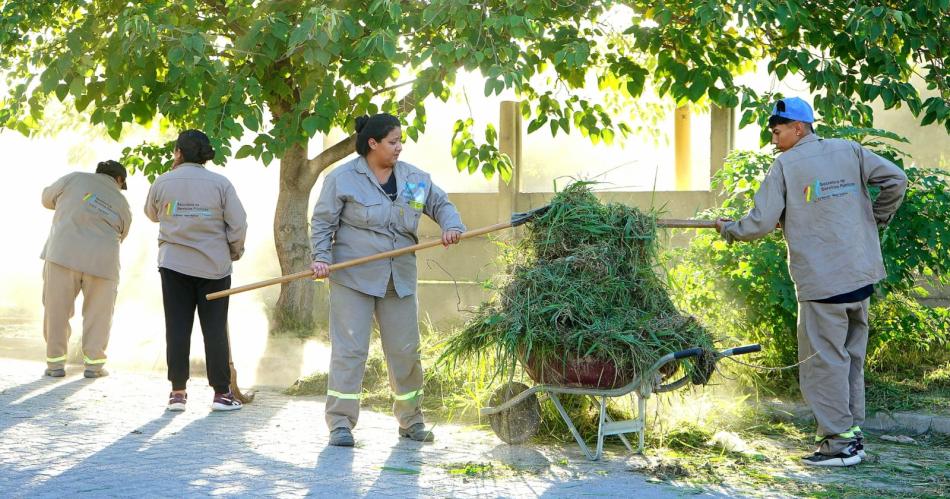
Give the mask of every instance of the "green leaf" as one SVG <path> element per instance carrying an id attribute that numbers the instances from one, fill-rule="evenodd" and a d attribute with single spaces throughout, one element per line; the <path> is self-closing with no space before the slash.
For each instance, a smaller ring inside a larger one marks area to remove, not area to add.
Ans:
<path id="1" fill-rule="evenodd" d="M 316 133 L 320 122 L 320 118 L 316 115 L 310 115 L 302 121 L 301 125 L 304 130 L 309 137 L 313 137 Z"/>
<path id="2" fill-rule="evenodd" d="M 390 60 L 395 59 L 396 55 L 396 49 L 394 44 L 388 39 L 384 39 L 381 45 L 382 51 L 386 58 Z"/>
<path id="3" fill-rule="evenodd" d="M 75 97 L 78 97 L 82 95 L 85 89 L 85 83 L 84 78 L 78 76 L 73 78 L 70 84 L 69 89 L 70 93 Z"/>
<path id="4" fill-rule="evenodd" d="M 417 469 L 401 467 L 387 466 L 383 466 L 380 470 L 385 471 L 395 472 L 401 474 L 419 474 L 422 472 Z"/>
<path id="5" fill-rule="evenodd" d="M 465 152 L 460 152 L 455 155 L 456 163 L 457 168 L 460 172 L 464 170 L 468 167 L 468 162 L 470 158 L 469 154 Z"/>
<path id="6" fill-rule="evenodd" d="M 687 97 L 694 102 L 699 100 L 706 92 L 709 81 L 707 76 L 701 74 L 696 77 L 689 87 Z"/>
<path id="7" fill-rule="evenodd" d="M 245 125 L 249 130 L 256 131 L 259 129 L 260 124 L 256 114 L 253 110 L 250 110 L 243 115 L 242 119 Z"/>
<path id="8" fill-rule="evenodd" d="M 64 84 L 60 84 L 55 87 L 55 94 L 60 101 L 65 101 L 69 94 L 69 87 Z"/>
<path id="9" fill-rule="evenodd" d="M 530 122 L 527 129 L 527 133 L 531 133 L 535 131 L 544 125 L 548 120 L 547 116 L 542 115 L 535 119 Z"/>
<path id="10" fill-rule="evenodd" d="M 241 159 L 249 156 L 253 154 L 255 149 L 252 145 L 243 145 L 239 149 L 235 155 L 235 159 Z"/>

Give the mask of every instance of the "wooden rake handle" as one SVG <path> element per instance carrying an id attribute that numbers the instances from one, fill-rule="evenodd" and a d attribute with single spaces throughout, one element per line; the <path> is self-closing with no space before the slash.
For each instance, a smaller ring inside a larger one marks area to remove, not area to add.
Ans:
<path id="1" fill-rule="evenodd" d="M 694 228 L 698 229 L 709 228 L 716 229 L 716 220 L 680 219 L 657 219 L 657 227 L 672 228 Z"/>
<path id="2" fill-rule="evenodd" d="M 363 257 L 331 265 L 329 268 L 331 272 L 378 260 L 395 257 L 425 249 L 441 245 L 442 241 L 438 239 L 410 246 Z M 239 293 L 273 285 L 288 282 L 313 276 L 313 270 L 307 270 L 221 291 L 205 295 L 208 300 L 212 300 Z M 460 240 L 468 239 L 512 227 L 512 222 L 505 222 L 465 232 L 458 236 Z"/>
<path id="3" fill-rule="evenodd" d="M 407 247 L 359 258 L 336 264 L 330 265 L 330 272 L 382 259 L 391 258 L 441 245 L 441 240 L 434 240 Z M 305 278 L 312 277 L 313 273 L 310 269 L 214 293 L 206 295 L 207 300 L 212 300 L 252 290 Z M 716 221 L 683 219 L 657 219 L 657 226 L 667 228 L 716 228 Z M 476 237 L 489 233 L 513 227 L 513 222 L 505 222 L 465 232 L 460 235 L 460 240 Z"/>

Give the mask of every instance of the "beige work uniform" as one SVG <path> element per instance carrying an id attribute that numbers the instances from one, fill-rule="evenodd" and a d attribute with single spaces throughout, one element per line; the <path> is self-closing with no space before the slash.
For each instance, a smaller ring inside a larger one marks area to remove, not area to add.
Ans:
<path id="1" fill-rule="evenodd" d="M 148 218 L 154 222 L 160 222 L 158 239 L 159 243 L 158 266 L 191 276 L 207 279 L 220 279 L 232 274 L 232 261 L 238 260 L 243 255 L 247 228 L 246 214 L 233 186 L 226 177 L 209 171 L 203 165 L 192 163 L 183 163 L 174 169 L 158 177 L 149 189 L 144 210 Z"/>
<path id="2" fill-rule="evenodd" d="M 106 349 L 109 338 L 119 278 L 119 246 L 128 234 L 131 222 L 131 211 L 114 178 L 105 174 L 75 172 L 62 177 L 42 192 L 42 206 L 55 211 L 49 235 L 41 255 L 45 261 L 43 294 L 44 314 L 44 335 L 47 345 L 47 364 L 50 369 L 64 368 L 67 356 L 67 346 L 71 331 L 69 320 L 74 312 L 74 303 L 79 291 L 83 293 L 83 327 L 82 346 L 84 363 L 87 370 L 98 371 L 106 361 Z"/>
<path id="3" fill-rule="evenodd" d="M 330 318 L 331 360 L 327 393 L 326 420 L 329 428 L 354 427 L 358 419 L 362 380 L 369 347 L 372 318 L 376 317 L 394 396 L 394 413 L 403 429 L 422 421 L 421 405 L 423 374 L 420 356 L 416 295 L 416 266 L 414 253 L 333 272 L 330 276 Z M 453 230 L 464 232 L 465 228 L 456 209 L 443 190 L 432 184 L 429 174 L 409 164 L 398 161 L 394 169 L 397 185 L 397 199 L 391 202 L 363 157 L 359 157 L 337 168 L 327 176 L 313 214 L 311 238 L 313 261 L 332 264 L 413 245 L 418 242 L 416 233 L 421 215 L 426 214 L 439 224 L 443 232 Z"/>
<path id="4" fill-rule="evenodd" d="M 906 175 L 897 166 L 853 142 L 839 139 L 821 139 L 812 133 L 777 157 L 754 197 L 754 207 L 745 218 L 723 226 L 722 235 L 727 241 L 756 239 L 770 232 L 780 221 L 788 248 L 788 264 L 799 302 L 798 333 L 799 359 L 805 361 L 799 368 L 801 390 L 817 420 L 819 436 L 824 437 L 820 452 L 831 455 L 839 453 L 852 438 L 851 429 L 862 424 L 865 416 L 863 371 L 868 333 L 868 300 L 843 304 L 821 303 L 815 301 L 847 293 L 877 282 L 885 276 L 877 228 L 888 223 L 900 205 L 907 183 Z M 877 186 L 882 190 L 873 203 L 866 186 Z"/>

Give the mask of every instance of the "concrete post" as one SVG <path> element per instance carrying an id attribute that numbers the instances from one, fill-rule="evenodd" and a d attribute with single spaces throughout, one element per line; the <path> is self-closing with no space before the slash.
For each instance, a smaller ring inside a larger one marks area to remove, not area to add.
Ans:
<path id="1" fill-rule="evenodd" d="M 522 122 L 519 107 L 521 102 L 511 101 L 502 101 L 500 105 L 499 126 L 498 132 L 499 142 L 499 151 L 510 156 L 512 163 L 512 175 L 510 183 L 505 183 L 499 174 L 498 185 L 498 207 L 499 221 L 508 220 L 513 212 L 518 211 L 518 196 L 520 192 L 520 173 L 522 162 Z"/>
<path id="2" fill-rule="evenodd" d="M 723 167 L 725 158 L 735 147 L 735 108 L 722 108 L 711 104 L 710 109 L 710 178 Z"/>
<path id="3" fill-rule="evenodd" d="M 691 155 L 691 113 L 688 106 L 684 106 L 676 109 L 674 115 L 674 150 L 675 172 L 675 189 L 678 191 L 692 190 L 692 182 L 693 178 Z"/>

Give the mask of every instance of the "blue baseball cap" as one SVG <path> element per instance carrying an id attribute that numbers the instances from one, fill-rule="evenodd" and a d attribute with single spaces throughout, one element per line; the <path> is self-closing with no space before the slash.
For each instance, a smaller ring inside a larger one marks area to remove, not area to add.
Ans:
<path id="1" fill-rule="evenodd" d="M 773 107 L 772 116 L 776 116 L 795 121 L 807 123 L 812 123 L 815 121 L 813 111 L 810 105 L 802 99 L 797 97 L 791 97 L 776 101 Z"/>

